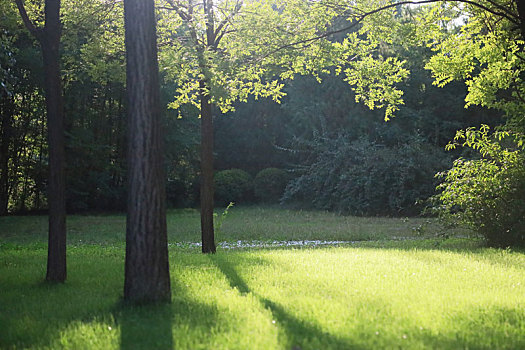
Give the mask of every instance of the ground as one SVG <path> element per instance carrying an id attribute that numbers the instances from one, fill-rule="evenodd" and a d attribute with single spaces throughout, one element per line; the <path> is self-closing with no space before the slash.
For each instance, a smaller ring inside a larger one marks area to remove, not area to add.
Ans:
<path id="1" fill-rule="evenodd" d="M 218 234 L 219 241 L 256 240 L 266 242 L 296 240 L 339 240 L 347 243 L 314 247 L 222 248 L 214 255 L 203 255 L 188 242 L 198 242 L 198 213 L 192 210 L 169 212 L 170 267 L 172 282 L 172 305 L 132 307 L 122 304 L 124 245 L 124 215 L 69 217 L 68 280 L 65 284 L 51 285 L 44 283 L 46 253 L 44 217 L 0 217 L 0 348 L 167 349 L 258 349 L 441 348 L 512 349 L 525 348 L 525 254 L 521 251 L 484 248 L 481 241 L 465 237 L 445 239 L 434 237 L 441 229 L 432 219 L 351 218 L 320 212 L 303 212 L 254 207 L 232 209 Z"/>

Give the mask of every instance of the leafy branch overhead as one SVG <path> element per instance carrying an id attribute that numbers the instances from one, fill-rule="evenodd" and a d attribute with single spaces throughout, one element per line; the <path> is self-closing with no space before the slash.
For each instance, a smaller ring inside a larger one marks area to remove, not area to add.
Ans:
<path id="1" fill-rule="evenodd" d="M 211 101 L 224 112 L 232 110 L 235 101 L 246 102 L 249 96 L 260 97 L 270 97 L 279 102 L 284 95 L 283 82 L 297 75 L 313 75 L 320 79 L 321 75 L 334 72 L 345 75 L 357 94 L 357 100 L 362 101 L 370 108 L 385 108 L 385 117 L 389 118 L 402 102 L 402 91 L 395 86 L 409 75 L 401 61 L 379 54 L 381 42 L 368 36 L 360 23 L 364 17 L 353 14 L 349 6 L 342 16 L 340 9 L 346 2 L 315 2 L 299 0 L 289 1 L 195 1 L 167 0 L 159 4 L 159 25 L 161 70 L 178 86 L 171 108 L 177 108 L 184 104 L 191 103 L 199 107 L 200 81 L 206 81 L 205 93 L 211 97 Z M 392 19 L 394 14 L 392 9 L 389 15 Z"/>

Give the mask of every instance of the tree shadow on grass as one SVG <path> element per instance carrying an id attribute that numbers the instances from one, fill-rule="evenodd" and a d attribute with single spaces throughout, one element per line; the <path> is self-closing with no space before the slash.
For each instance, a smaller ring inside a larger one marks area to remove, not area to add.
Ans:
<path id="1" fill-rule="evenodd" d="M 189 336 L 189 332 L 198 332 L 210 333 L 216 325 L 218 316 L 218 310 L 211 306 L 196 301 L 188 292 L 187 288 L 178 281 L 175 273 L 171 280 L 172 299 L 170 303 L 165 303 L 141 305 L 131 305 L 121 301 L 116 305 L 113 315 L 120 329 L 120 349 L 126 350 L 143 349 L 157 349 L 161 350 L 183 348 L 206 348 L 205 339 Z"/>
<path id="2" fill-rule="evenodd" d="M 193 348 L 200 346 L 203 340 L 181 340 L 189 343 L 180 344 L 176 337 L 195 329 L 195 333 L 205 332 L 215 327 L 218 313 L 216 308 L 201 303 L 192 296 L 185 285 L 178 285 L 176 276 L 172 277 L 173 300 L 171 304 L 133 307 L 122 303 L 119 299 L 122 294 L 122 271 L 114 266 L 123 266 L 120 256 L 100 254 L 101 258 L 82 255 L 71 261 L 70 277 L 65 284 L 49 284 L 41 281 L 45 264 L 45 255 L 28 250 L 17 252 L 11 255 L 0 256 L 0 270 L 0 348 L 102 348 L 147 349 Z"/>
<path id="3" fill-rule="evenodd" d="M 506 349 L 525 348 L 525 339 L 520 332 L 525 326 L 525 314 L 522 310 L 497 306 L 467 310 L 459 310 L 449 315 L 450 326 L 440 329 L 422 328 L 417 317 L 410 316 L 411 310 L 407 308 L 407 314 L 401 314 L 390 309 L 390 301 L 368 297 L 356 302 L 355 306 L 362 310 L 370 309 L 370 315 L 364 314 L 364 318 L 353 324 L 348 332 L 358 332 L 354 334 L 349 333 L 348 338 L 332 334 L 324 330 L 322 326 L 314 321 L 299 318 L 290 311 L 291 305 L 282 305 L 266 297 L 259 295 L 252 289 L 238 272 L 240 267 L 252 267 L 256 265 L 267 265 L 268 262 L 260 258 L 253 259 L 239 254 L 233 259 L 226 254 L 210 256 L 210 261 L 223 273 L 231 288 L 238 290 L 241 295 L 249 295 L 258 300 L 261 306 L 270 312 L 279 330 L 279 342 L 286 349 L 320 348 L 327 349 L 400 348 L 410 346 L 425 348 L 475 348 L 486 349 L 497 348 Z M 384 320 L 377 323 L 375 313 L 384 315 Z"/>
<path id="4" fill-rule="evenodd" d="M 10 279 L 6 285 L 9 289 L 0 293 L 0 348 L 7 347 L 33 348 L 50 347 L 73 322 L 83 322 L 96 319 L 108 319 L 109 313 L 101 311 L 104 307 L 103 294 L 92 293 L 86 300 L 86 295 L 79 291 L 74 291 L 78 286 L 74 283 L 51 283 L 39 280 L 41 275 L 34 274 L 38 281 L 34 283 L 33 277 L 21 276 L 19 280 Z M 91 309 L 86 309 L 86 304 L 90 304 Z"/>
<path id="5" fill-rule="evenodd" d="M 280 342 L 288 349 L 295 349 L 300 350 L 306 345 L 313 346 L 316 348 L 347 349 L 351 348 L 356 349 L 360 348 L 356 344 L 352 344 L 349 340 L 340 338 L 323 330 L 319 325 L 298 318 L 288 311 L 282 306 L 267 298 L 265 298 L 252 291 L 242 277 L 238 274 L 235 266 L 228 259 L 228 255 L 215 255 L 210 257 L 210 259 L 224 275 L 232 288 L 237 289 L 241 295 L 251 294 L 256 297 L 262 306 L 266 309 L 271 312 L 273 319 L 284 334 Z M 261 264 L 258 260 L 243 259 L 243 265 L 250 264 Z"/>
<path id="6" fill-rule="evenodd" d="M 14 308 L 20 310 L 20 314 L 16 313 L 10 305 L 6 308 L 0 306 L 0 348 L 53 348 L 57 347 L 74 348 L 104 348 L 117 346 L 124 350 L 139 349 L 169 349 L 198 347 L 205 339 L 182 339 L 188 343 L 178 346 L 174 341 L 174 331 L 183 334 L 188 330 L 196 330 L 202 333 L 208 331 L 215 327 L 218 313 L 217 309 L 197 302 L 177 288 L 177 293 L 171 304 L 131 305 L 118 300 L 118 292 L 114 294 L 113 302 L 97 301 L 108 297 L 103 293 L 95 293 L 87 300 L 80 287 L 65 284 L 51 285 L 47 283 L 39 283 L 30 288 L 17 289 L 16 292 L 22 296 L 29 296 L 31 300 L 23 299 L 29 304 Z M 110 333 L 120 330 L 120 339 L 115 339 Z M 98 338 L 93 345 L 89 338 L 92 334 Z M 80 292 L 78 296 L 74 296 L 74 290 Z M 0 304 L 4 303 L 0 294 Z M 3 311 L 8 311 L 6 315 Z"/>
<path id="7" fill-rule="evenodd" d="M 120 329 L 120 348 L 124 350 L 141 349 L 173 349 L 173 344 L 172 321 L 173 317 L 172 306 L 168 304 L 141 305 L 135 306 L 120 302 L 117 306 L 114 315 Z"/>

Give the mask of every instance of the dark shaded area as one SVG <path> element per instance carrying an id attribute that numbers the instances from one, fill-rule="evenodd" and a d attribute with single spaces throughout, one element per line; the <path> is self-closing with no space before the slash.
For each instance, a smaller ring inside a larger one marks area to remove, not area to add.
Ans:
<path id="1" fill-rule="evenodd" d="M 40 266 L 44 260 L 43 256 L 35 259 L 35 250 L 21 247 L 7 249 L 17 250 L 17 254 L 6 257 L 0 253 L 0 260 L 5 261 L 5 266 L 9 267 L 22 265 L 34 268 L 35 272 L 30 275 L 15 276 L 12 272 L 8 274 L 0 268 L 0 338 L 0 349 L 23 348 L 48 348 L 63 336 L 62 332 L 77 322 L 84 324 L 106 322 L 111 325 L 114 321 L 121 332 L 120 345 L 121 349 L 175 349 L 177 344 L 173 336 L 173 330 L 179 328 L 199 328 L 211 331 L 216 325 L 218 316 L 217 309 L 194 301 L 185 286 L 174 278 L 172 288 L 174 296 L 171 304 L 131 305 L 121 300 L 122 272 L 116 273 L 115 266 L 122 266 L 123 260 L 122 254 L 103 253 L 98 260 L 91 255 L 99 256 L 94 248 L 85 259 L 71 259 L 71 276 L 65 284 L 57 284 L 38 280 Z M 73 248 L 70 254 L 77 254 Z M 198 339 L 192 344 L 200 344 Z M 119 331 L 114 328 L 110 332 Z M 40 252 L 46 252 L 43 247 Z"/>
<path id="2" fill-rule="evenodd" d="M 0 348 L 38 348 L 49 347 L 60 335 L 61 331 L 74 321 L 100 320 L 107 319 L 111 314 L 109 310 L 100 311 L 110 306 L 110 301 L 106 293 L 101 290 L 90 294 L 91 299 L 98 301 L 91 304 L 95 307 L 91 309 L 85 309 L 86 296 L 84 291 L 80 290 L 77 284 L 73 285 L 69 282 L 62 284 L 43 282 L 34 283 L 24 280 L 16 284 L 2 282 L 2 286 L 9 285 L 10 293 L 0 294 Z"/>
<path id="3" fill-rule="evenodd" d="M 133 306 L 122 304 L 118 308 L 115 314 L 121 333 L 121 337 L 120 348 L 126 350 L 151 348 L 152 349 L 173 349 L 172 320 L 173 318 L 171 306 L 161 305 L 137 306 Z"/>

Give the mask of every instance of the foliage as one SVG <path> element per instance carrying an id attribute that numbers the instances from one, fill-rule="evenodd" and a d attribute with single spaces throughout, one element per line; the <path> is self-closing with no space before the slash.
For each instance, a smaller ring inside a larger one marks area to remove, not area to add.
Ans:
<path id="1" fill-rule="evenodd" d="M 163 99 L 164 105 L 185 106 L 167 112 L 166 145 L 167 195 L 171 205 L 179 207 L 193 206 L 198 199 L 199 133 L 198 108 L 186 104 L 198 104 L 199 80 L 206 77 L 208 85 L 205 91 L 222 110 L 231 112 L 214 120 L 218 169 L 240 168 L 252 174 L 269 167 L 286 168 L 291 163 L 310 165 L 309 152 L 283 152 L 296 146 L 289 140 L 297 138 L 310 143 L 315 130 L 327 130 L 323 137 L 334 138 L 343 133 L 351 144 L 366 134 L 369 142 L 386 148 L 398 149 L 413 134 L 419 135 L 430 148 L 443 146 L 456 129 L 482 123 L 497 124 L 500 111 L 506 114 L 514 129 L 523 131 L 523 42 L 515 23 L 474 6 L 444 1 L 434 6 L 396 6 L 361 19 L 364 12 L 393 2 L 368 0 L 276 1 L 239 1 L 212 1 L 215 30 L 223 37 L 214 45 L 206 45 L 206 17 L 202 1 L 159 0 L 157 12 Z M 68 205 L 70 210 L 124 209 L 126 153 L 125 89 L 123 7 L 121 1 L 63 0 L 62 66 L 66 114 L 68 170 Z M 24 29 L 13 1 L 0 1 L 0 81 L 3 85 L 0 106 L 3 115 L 2 142 L 7 145 L 9 210 L 13 212 L 46 208 L 47 153 L 40 56 L 40 48 Z M 29 15 L 40 26 L 43 20 L 42 1 L 26 1 Z M 514 15 L 514 1 L 481 2 L 490 8 L 499 7 Z M 169 2 L 186 12 L 192 3 L 194 20 L 186 22 Z M 387 125 L 378 122 L 393 112 L 397 115 Z M 478 106 L 485 106 L 498 111 L 490 114 Z M 6 91 L 12 93 L 13 98 L 4 98 Z M 382 107 L 381 113 L 367 109 Z M 465 97 L 469 109 L 464 111 Z"/>
<path id="2" fill-rule="evenodd" d="M 502 1 L 500 2 L 487 2 L 487 6 L 496 10 L 505 9 L 506 17 L 483 10 L 476 6 L 467 5 L 455 10 L 453 16 L 443 16 L 443 11 L 455 7 L 454 3 L 437 7 L 423 19 L 421 23 L 438 22 L 451 26 L 462 18 L 466 23 L 456 31 L 426 31 L 427 44 L 435 53 L 426 65 L 435 79 L 434 84 L 438 86 L 444 86 L 454 80 L 464 81 L 468 89 L 468 93 L 465 99 L 465 107 L 477 105 L 502 111 L 509 119 L 509 123 L 519 124 L 523 129 L 524 123 L 525 103 L 523 99 L 525 92 L 525 85 L 523 81 L 523 72 L 525 68 L 525 61 L 522 56 L 523 52 L 524 39 L 517 23 L 511 20 L 523 21 L 516 12 L 516 6 L 513 1 Z"/>
<path id="3" fill-rule="evenodd" d="M 422 62 L 428 54 L 425 49 L 403 52 L 406 61 L 412 72 L 411 77 L 401 86 L 405 92 L 405 105 L 400 107 L 394 118 L 385 124 L 382 114 L 354 103 L 355 94 L 349 90 L 341 77 L 333 76 L 322 76 L 322 82 L 318 83 L 313 77 L 298 77 L 284 86 L 287 96 L 279 106 L 267 100 L 253 101 L 238 107 L 236 111 L 217 119 L 216 134 L 217 163 L 221 169 L 238 167 L 255 173 L 266 167 L 291 168 L 311 165 L 311 151 L 307 145 L 312 141 L 314 133 L 333 140 L 343 133 L 349 143 L 365 137 L 371 142 L 381 146 L 385 155 L 388 151 L 394 156 L 401 144 L 405 144 L 417 134 L 423 152 L 430 150 L 429 160 L 437 154 L 435 162 L 426 161 L 419 165 L 430 169 L 418 169 L 427 175 L 419 180 L 427 182 L 425 193 L 429 194 L 436 184 L 433 175 L 444 167 L 449 167 L 448 157 L 441 150 L 454 135 L 457 129 L 482 122 L 496 124 L 499 120 L 494 114 L 480 108 L 463 109 L 463 100 L 467 91 L 460 83 L 452 83 L 443 88 L 434 87 L 429 72 L 424 70 Z M 298 168 L 291 175 L 302 174 Z M 303 205 L 307 206 L 312 203 L 307 200 Z M 246 152 L 238 152 L 239 148 Z"/>
<path id="4" fill-rule="evenodd" d="M 402 91 L 395 86 L 407 77 L 409 72 L 403 67 L 404 62 L 394 57 L 386 57 L 378 52 L 381 42 L 367 36 L 366 30 L 359 32 L 341 29 L 341 27 L 358 27 L 358 22 L 353 13 L 341 15 L 343 4 L 329 4 L 297 0 L 284 2 L 279 0 L 257 1 L 206 1 L 201 4 L 180 0 L 166 0 L 159 9 L 159 27 L 161 46 L 160 56 L 161 68 L 166 73 L 166 77 L 177 84 L 175 99 L 170 106 L 175 109 L 190 102 L 200 109 L 199 100 L 202 94 L 209 95 L 212 101 L 223 113 L 233 110 L 236 102 L 248 102 L 248 97 L 269 98 L 279 102 L 284 96 L 283 83 L 299 75 L 313 75 L 319 79 L 320 74 L 333 73 L 342 75 L 356 92 L 356 100 L 364 103 L 371 109 L 382 108 L 388 120 L 403 102 Z M 330 33 L 338 30 L 346 35 L 339 41 Z"/>
<path id="5" fill-rule="evenodd" d="M 218 242 L 220 235 L 221 237 L 221 230 L 224 223 L 224 222 L 228 216 L 230 209 L 234 206 L 234 202 L 230 202 L 221 214 L 217 213 L 214 213 L 213 218 L 214 218 L 214 222 L 215 238 Z"/>
<path id="6" fill-rule="evenodd" d="M 257 199 L 263 202 L 270 203 L 277 203 L 283 194 L 290 176 L 284 170 L 276 168 L 266 168 L 257 173 L 254 180 L 254 193 Z"/>
<path id="7" fill-rule="evenodd" d="M 173 207 L 182 208 L 194 207 L 198 202 L 199 194 L 199 149 L 200 135 L 199 130 L 200 126 L 199 119 L 195 116 L 199 113 L 194 107 L 182 108 L 178 111 L 168 110 L 164 132 L 166 148 L 165 161 L 167 165 L 167 182 L 166 187 L 168 204 Z M 166 105 L 171 98 L 172 86 L 168 85 L 164 85 L 162 91 L 164 105 Z M 179 114 L 184 117 L 179 118 Z"/>
<path id="8" fill-rule="evenodd" d="M 226 205 L 231 202 L 238 203 L 246 202 L 252 199 L 253 191 L 253 179 L 251 175 L 245 171 L 240 169 L 228 169 L 230 170 L 217 171 L 214 177 L 215 187 L 215 201 L 220 204 Z"/>
<path id="9" fill-rule="evenodd" d="M 405 215 L 417 212 L 418 202 L 427 198 L 432 194 L 435 185 L 427 180 L 448 162 L 448 158 L 439 148 L 430 145 L 417 138 L 410 139 L 393 147 L 389 147 L 363 138 L 352 141 L 343 133 L 332 139 L 317 134 L 311 142 L 301 142 L 303 151 L 307 153 L 307 162 L 295 169 L 299 176 L 288 184 L 283 198 L 284 202 L 295 201 L 310 203 L 316 208 L 356 215 Z"/>
<path id="10" fill-rule="evenodd" d="M 18 23 L 19 15 L 13 2 L 0 2 L 0 112 L 1 116 L 0 129 L 0 196 L 1 214 L 7 209 L 11 212 L 24 212 L 28 210 L 40 209 L 46 206 L 46 200 L 45 196 L 47 184 L 46 176 L 47 162 L 46 122 L 44 100 L 42 90 L 42 63 L 39 57 L 38 48 L 34 46 L 33 38 L 23 30 L 23 25 Z"/>
<path id="11" fill-rule="evenodd" d="M 13 45 L 12 38 L 9 33 L 5 28 L 0 31 L 0 95 L 3 96 L 5 95 L 8 96 L 12 94 L 12 86 L 14 78 L 12 70 L 16 62 L 15 58 L 15 54 Z"/>
<path id="12" fill-rule="evenodd" d="M 62 38 L 62 63 L 67 140 L 67 203 L 69 212 L 90 211 L 123 210 L 125 206 L 126 165 L 125 70 L 123 13 L 122 2 L 83 0 L 72 3 L 66 0 L 62 8 L 63 33 Z M 4 119 L 11 122 L 8 126 L 11 137 L 2 139 L 9 144 L 9 208 L 11 212 L 45 209 L 46 205 L 46 170 L 47 164 L 46 125 L 42 92 L 42 77 L 43 71 L 39 57 L 41 49 L 24 30 L 13 2 L 0 2 L 2 16 L 0 30 L 7 29 L 10 46 L 14 48 L 15 65 L 11 71 L 17 82 L 13 99 L 2 99 L 0 103 L 12 103 L 8 106 L 13 112 L 13 117 Z M 167 148 L 166 161 L 168 202 L 175 206 L 192 206 L 198 198 L 197 180 L 198 154 L 198 121 L 191 118 L 177 119 L 178 115 L 191 116 L 197 115 L 193 110 L 187 108 L 179 111 L 169 111 L 164 131 Z M 38 19 L 42 10 L 37 2 L 27 2 L 29 14 L 32 19 Z M 175 87 L 169 84 L 163 84 L 163 104 L 167 105 L 172 98 Z"/>
<path id="13" fill-rule="evenodd" d="M 483 236 L 489 245 L 501 247 L 512 246 L 525 246 L 525 174 L 525 157 L 523 147 L 523 135 L 506 132 L 497 132 L 490 134 L 488 126 L 484 126 L 479 129 L 471 128 L 457 133 L 455 140 L 459 145 L 475 150 L 481 157 L 477 159 L 468 159 L 460 158 L 454 161 L 454 166 L 450 170 L 437 174 L 443 179 L 443 183 L 436 188 L 441 192 L 433 198 L 436 203 L 435 210 L 444 218 L 455 223 L 467 226 Z"/>

